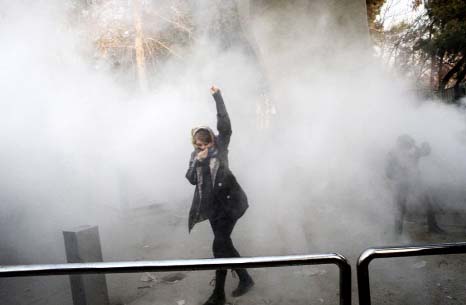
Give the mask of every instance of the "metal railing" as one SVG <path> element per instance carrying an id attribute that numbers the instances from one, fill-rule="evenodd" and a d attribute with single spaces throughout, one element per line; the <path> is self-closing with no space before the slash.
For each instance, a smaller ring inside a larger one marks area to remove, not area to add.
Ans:
<path id="1" fill-rule="evenodd" d="M 372 260 L 382 258 L 406 257 L 419 256 L 441 255 L 452 254 L 462 254 L 466 253 L 466 242 L 461 242 L 459 243 L 453 243 L 435 244 L 416 246 L 401 246 L 393 247 L 371 248 L 364 251 L 360 256 L 357 263 L 357 278 L 358 286 L 359 304 L 362 305 L 371 305 L 369 270 L 369 265 Z"/>
<path id="2" fill-rule="evenodd" d="M 258 268 L 288 266 L 307 265 L 320 265 L 333 264 L 338 266 L 339 270 L 339 278 L 340 300 L 340 305 L 351 305 L 351 268 L 346 258 L 339 254 L 330 254 L 304 255 L 259 257 L 251 257 L 212 259 L 170 260 L 158 261 L 109 262 L 89 263 L 48 264 L 38 265 L 0 266 L 0 278 L 5 277 L 13 277 L 36 276 L 59 275 L 91 274 L 114 273 L 159 272 L 176 271 L 207 270 L 247 268 Z"/>

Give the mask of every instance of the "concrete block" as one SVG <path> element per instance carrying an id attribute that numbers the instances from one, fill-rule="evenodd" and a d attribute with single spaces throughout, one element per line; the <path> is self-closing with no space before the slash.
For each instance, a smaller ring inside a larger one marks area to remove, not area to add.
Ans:
<path id="1" fill-rule="evenodd" d="M 67 261 L 69 263 L 102 262 L 103 261 L 98 228 L 97 226 L 82 226 L 71 230 L 63 231 L 66 251 Z M 95 275 L 70 275 L 70 282 L 73 300 L 74 305 L 109 305 L 108 290 L 104 273 Z"/>

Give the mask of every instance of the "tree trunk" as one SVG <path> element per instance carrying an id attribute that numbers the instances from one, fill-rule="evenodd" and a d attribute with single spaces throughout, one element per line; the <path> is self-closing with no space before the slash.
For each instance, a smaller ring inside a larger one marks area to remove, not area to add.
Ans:
<path id="1" fill-rule="evenodd" d="M 430 55 L 431 64 L 430 71 L 430 85 L 432 90 L 435 90 L 437 87 L 440 92 L 439 83 L 436 84 L 435 82 L 435 78 L 434 76 L 436 65 L 435 66 L 436 60 L 435 54 L 433 51 Z M 432 39 L 432 23 L 429 27 L 429 43 L 431 43 Z"/>
<path id="2" fill-rule="evenodd" d="M 134 0 L 134 16 L 135 38 L 135 51 L 136 61 L 137 75 L 140 86 L 141 91 L 146 93 L 147 89 L 147 80 L 145 62 L 144 37 L 142 29 L 141 8 L 140 0 Z"/>
<path id="3" fill-rule="evenodd" d="M 466 56 L 463 56 L 455 65 L 453 68 L 448 71 L 442 79 L 439 84 L 439 91 L 444 92 L 448 83 L 457 72 L 459 72 L 464 65 L 466 61 Z"/>
<path id="4" fill-rule="evenodd" d="M 446 56 L 446 51 L 442 50 L 439 55 L 438 57 L 438 61 L 436 67 L 437 71 L 437 76 L 435 85 L 436 86 L 432 88 L 438 88 L 438 91 L 442 91 L 440 87 L 440 81 L 443 77 L 442 72 L 443 74 L 443 69 L 445 54 Z"/>
<path id="5" fill-rule="evenodd" d="M 462 96 L 462 94 L 460 86 L 461 82 L 465 79 L 466 75 L 466 63 L 464 63 L 462 67 L 461 71 L 459 71 L 457 75 L 456 80 L 454 87 L 454 99 L 457 100 L 461 98 Z"/>

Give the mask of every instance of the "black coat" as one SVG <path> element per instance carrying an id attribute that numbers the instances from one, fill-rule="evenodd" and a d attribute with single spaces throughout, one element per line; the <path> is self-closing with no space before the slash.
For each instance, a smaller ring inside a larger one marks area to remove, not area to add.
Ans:
<path id="1" fill-rule="evenodd" d="M 217 127 L 219 134 L 215 136 L 216 160 L 217 166 L 213 169 L 211 164 L 210 158 L 200 161 L 196 159 L 197 150 L 192 152 L 186 177 L 191 184 L 196 186 L 192 203 L 189 215 L 189 230 L 190 232 L 196 223 L 209 219 L 220 217 L 228 217 L 232 219 L 237 219 L 241 217 L 248 207 L 248 201 L 245 193 L 229 168 L 228 155 L 228 147 L 232 132 L 230 120 L 222 97 L 220 92 L 216 92 L 213 96 L 216 103 L 217 113 Z M 202 181 L 208 181 L 212 183 L 212 187 L 202 187 Z"/>

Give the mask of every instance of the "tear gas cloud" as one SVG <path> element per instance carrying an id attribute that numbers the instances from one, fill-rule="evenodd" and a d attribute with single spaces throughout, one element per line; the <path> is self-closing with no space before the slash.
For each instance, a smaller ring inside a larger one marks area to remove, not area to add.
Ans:
<path id="1" fill-rule="evenodd" d="M 4 10 L 0 17 L 0 118 L 0 146 L 2 213 L 2 247 L 22 253 L 17 260 L 36 262 L 51 260 L 48 251 L 58 250 L 55 262 L 63 256 L 58 236 L 61 229 L 82 224 L 104 225 L 118 220 L 108 216 L 126 209 L 157 203 L 187 216 L 193 190 L 184 178 L 191 149 L 190 128 L 203 124 L 215 126 L 215 107 L 208 89 L 212 83 L 221 88 L 232 120 L 233 134 L 230 150 L 230 166 L 248 195 L 251 207 L 235 231 L 239 244 L 248 246 L 246 255 L 360 251 L 371 243 L 383 244 L 393 222 L 393 202 L 384 174 L 387 152 L 394 146 L 397 135 L 409 133 L 419 142 L 428 141 L 432 147 L 432 154 L 421 161 L 423 176 L 429 185 L 443 194 L 457 194 L 442 197 L 442 203 L 458 209 L 461 187 L 466 181 L 464 113 L 458 108 L 435 101 L 421 101 L 413 94 L 408 83 L 384 72 L 372 56 L 366 33 L 334 14 L 338 10 L 333 2 L 317 1 L 311 6 L 296 1 L 282 7 L 257 12 L 247 23 L 269 85 L 269 96 L 277 109 L 268 129 L 257 129 L 256 104 L 260 98 L 260 74 L 245 54 L 236 48 L 222 49 L 208 33 L 199 34 L 189 46 L 177 46 L 177 56 L 158 65 L 147 92 L 141 93 L 129 70 L 115 68 L 108 61 L 97 59 L 89 30 L 72 13 L 72 2 L 64 1 L 2 2 Z M 195 8 L 193 20 L 208 22 L 216 13 L 206 12 L 200 0 Z M 177 240 L 187 241 L 187 218 L 177 224 L 186 235 L 173 237 L 172 252 L 176 254 Z M 200 224 L 191 234 L 194 239 L 208 231 L 208 225 Z M 349 242 L 356 236 L 366 236 L 368 241 Z M 51 247 L 46 242 L 49 234 L 58 245 Z M 120 22 L 133 22 L 123 12 Z M 150 6 L 159 3 L 147 1 L 142 5 Z M 210 250 L 195 254 L 209 256 Z"/>

